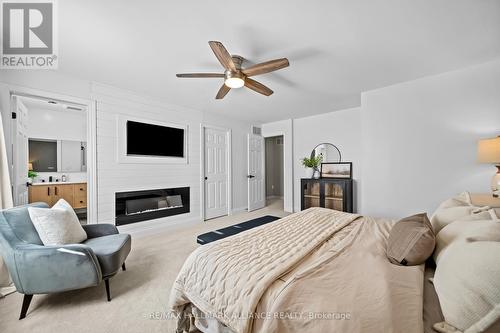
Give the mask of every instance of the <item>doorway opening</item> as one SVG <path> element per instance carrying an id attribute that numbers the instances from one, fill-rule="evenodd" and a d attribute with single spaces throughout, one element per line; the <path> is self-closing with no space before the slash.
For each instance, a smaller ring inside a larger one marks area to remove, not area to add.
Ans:
<path id="1" fill-rule="evenodd" d="M 282 135 L 278 136 L 270 137 L 265 137 L 265 179 L 266 201 L 266 206 L 272 206 L 275 208 L 283 210 L 284 182 L 284 139 Z"/>
<path id="2" fill-rule="evenodd" d="M 87 106 L 67 101 L 55 100 L 34 96 L 12 95 L 11 100 L 13 111 L 12 124 L 13 160 L 12 164 L 14 204 L 19 205 L 36 202 L 45 202 L 51 207 L 62 198 L 73 207 L 82 225 L 88 223 L 87 167 L 89 158 L 87 145 L 88 139 Z"/>

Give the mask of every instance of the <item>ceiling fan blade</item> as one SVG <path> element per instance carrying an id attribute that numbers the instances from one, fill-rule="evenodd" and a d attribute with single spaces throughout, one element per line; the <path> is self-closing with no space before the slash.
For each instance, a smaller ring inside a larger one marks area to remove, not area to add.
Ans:
<path id="1" fill-rule="evenodd" d="M 264 85 L 254 80 L 247 77 L 245 80 L 245 86 L 257 92 L 266 96 L 271 96 L 269 95 L 273 94 L 273 91 Z"/>
<path id="2" fill-rule="evenodd" d="M 216 99 L 220 99 L 224 98 L 226 94 L 230 91 L 231 88 L 230 88 L 224 84 L 223 84 L 219 90 L 216 96 Z"/>
<path id="3" fill-rule="evenodd" d="M 280 58 L 282 59 L 277 59 L 257 64 L 243 70 L 241 71 L 247 76 L 253 76 L 262 74 L 267 73 L 281 69 L 289 66 L 289 61 L 285 58 Z"/>
<path id="4" fill-rule="evenodd" d="M 237 70 L 231 56 L 227 50 L 223 45 L 221 42 L 215 41 L 209 41 L 209 44 L 214 53 L 219 61 L 226 70 L 237 71 Z"/>
<path id="5" fill-rule="evenodd" d="M 224 78 L 224 74 L 214 73 L 184 73 L 182 74 L 176 74 L 176 77 L 181 78 Z"/>

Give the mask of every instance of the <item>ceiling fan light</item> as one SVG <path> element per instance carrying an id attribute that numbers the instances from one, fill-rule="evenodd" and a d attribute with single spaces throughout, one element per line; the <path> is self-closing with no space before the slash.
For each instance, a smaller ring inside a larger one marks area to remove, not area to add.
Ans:
<path id="1" fill-rule="evenodd" d="M 230 88 L 239 88 L 243 87 L 245 83 L 243 79 L 242 78 L 234 77 L 230 77 L 225 80 L 225 85 Z"/>

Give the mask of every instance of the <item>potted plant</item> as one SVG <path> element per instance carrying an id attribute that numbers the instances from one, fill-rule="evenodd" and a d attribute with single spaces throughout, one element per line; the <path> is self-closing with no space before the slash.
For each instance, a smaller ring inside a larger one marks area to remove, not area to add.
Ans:
<path id="1" fill-rule="evenodd" d="M 308 158 L 306 157 L 301 160 L 302 164 L 306 169 L 306 178 L 313 178 L 314 175 L 321 163 L 322 159 L 322 155 L 319 155 L 314 157 Z"/>
<path id="2" fill-rule="evenodd" d="M 31 170 L 29 170 L 28 173 L 29 183 L 32 184 L 35 177 L 37 177 L 37 173 Z"/>

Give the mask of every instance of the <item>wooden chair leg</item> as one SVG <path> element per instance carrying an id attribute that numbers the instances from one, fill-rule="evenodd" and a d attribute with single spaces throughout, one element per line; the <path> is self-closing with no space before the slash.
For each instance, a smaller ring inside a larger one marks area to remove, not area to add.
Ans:
<path id="1" fill-rule="evenodd" d="M 109 284 L 109 280 L 108 278 L 103 281 L 105 281 L 105 285 L 106 289 L 107 297 L 108 302 L 111 301 L 110 290 Z"/>
<path id="2" fill-rule="evenodd" d="M 125 261 L 122 265 L 122 270 L 125 271 L 126 271 Z"/>
<path id="3" fill-rule="evenodd" d="M 21 312 L 19 319 L 20 320 L 26 317 L 27 312 L 31 301 L 33 296 L 34 295 L 26 294 L 25 293 L 23 300 Z"/>

